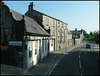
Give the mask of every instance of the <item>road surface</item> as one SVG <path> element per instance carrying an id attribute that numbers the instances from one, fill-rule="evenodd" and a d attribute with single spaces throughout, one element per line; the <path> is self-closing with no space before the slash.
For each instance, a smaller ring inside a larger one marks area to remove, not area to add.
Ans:
<path id="1" fill-rule="evenodd" d="M 82 46 L 77 48 L 72 50 L 73 51 L 68 52 L 64 55 L 62 57 L 53 67 L 51 70 L 48 75 L 82 75 L 80 76 L 85 75 L 99 75 L 99 62 L 95 57 L 93 54 L 93 50 L 91 49 L 87 49 L 86 50 L 85 45 Z"/>

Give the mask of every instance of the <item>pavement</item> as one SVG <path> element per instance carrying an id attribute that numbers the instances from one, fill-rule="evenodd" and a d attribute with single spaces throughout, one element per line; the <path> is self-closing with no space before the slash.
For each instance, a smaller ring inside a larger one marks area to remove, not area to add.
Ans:
<path id="1" fill-rule="evenodd" d="M 49 75 L 50 71 L 54 68 L 55 64 L 58 63 L 65 54 L 74 49 L 85 44 L 85 43 L 78 45 L 69 47 L 61 50 L 51 52 L 50 55 L 49 54 L 46 58 L 45 57 L 43 61 L 39 63 L 35 66 L 34 66 L 27 71 L 29 72 L 33 75 Z"/>
<path id="2" fill-rule="evenodd" d="M 30 73 L 26 71 L 21 68 L 20 68 L 13 66 L 2 64 L 1 65 L 1 74 L 0 75 L 33 75 L 31 74 Z"/>
<path id="3" fill-rule="evenodd" d="M 91 48 L 93 52 L 94 57 L 99 61 L 100 48 L 98 44 L 92 44 L 92 48 Z"/>
<path id="4" fill-rule="evenodd" d="M 36 66 L 34 66 L 28 70 L 28 72 L 20 68 L 6 65 L 2 64 L 1 65 L 1 75 L 49 75 L 50 72 L 54 67 L 63 57 L 63 56 L 72 50 L 80 46 L 85 45 L 85 43 L 78 45 L 69 47 L 61 50 L 51 52 L 50 55 L 49 55 L 43 59 L 43 61 L 38 63 Z M 98 60 L 99 60 L 99 49 L 100 51 L 99 45 L 95 44 L 91 45 L 94 47 L 92 48 L 91 48 L 93 52 L 94 57 Z"/>

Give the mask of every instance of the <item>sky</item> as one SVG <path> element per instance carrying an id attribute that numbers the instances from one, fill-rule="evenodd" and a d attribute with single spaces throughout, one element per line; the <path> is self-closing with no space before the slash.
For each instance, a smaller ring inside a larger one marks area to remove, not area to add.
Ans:
<path id="1" fill-rule="evenodd" d="M 79 30 L 83 29 L 87 31 L 87 33 L 93 32 L 95 31 L 99 31 L 99 1 L 4 1 L 7 5 L 9 7 L 13 10 L 22 14 L 26 14 L 24 13 L 27 12 L 28 8 L 28 4 L 29 6 L 30 2 L 34 2 L 35 8 L 35 10 L 39 11 L 48 15 L 55 18 L 60 20 L 66 23 L 68 23 L 68 30 L 75 30 L 76 27 Z"/>

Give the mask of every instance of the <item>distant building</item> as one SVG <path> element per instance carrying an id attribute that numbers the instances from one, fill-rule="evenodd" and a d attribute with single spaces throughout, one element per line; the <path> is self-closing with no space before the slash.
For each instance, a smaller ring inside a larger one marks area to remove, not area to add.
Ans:
<path id="1" fill-rule="evenodd" d="M 32 18 L 37 22 L 51 35 L 50 38 L 50 47 L 49 45 L 50 49 L 48 50 L 52 51 L 56 50 L 61 49 L 67 46 L 67 26 L 68 24 L 57 19 L 47 15 L 36 10 L 35 11 L 35 7 L 33 3 L 32 1 L 28 7 L 28 11 L 24 14 L 27 16 Z"/>
<path id="2" fill-rule="evenodd" d="M 69 47 L 73 45 L 74 44 L 74 40 L 72 38 L 72 34 L 68 29 L 68 37 L 67 35 L 68 46 L 66 47 Z"/>
<path id="3" fill-rule="evenodd" d="M 74 39 L 74 45 L 77 45 L 82 43 L 83 41 L 84 36 L 83 33 L 82 28 L 81 30 L 77 30 L 77 28 L 74 30 L 70 30 L 70 31 L 72 34 L 72 39 Z"/>

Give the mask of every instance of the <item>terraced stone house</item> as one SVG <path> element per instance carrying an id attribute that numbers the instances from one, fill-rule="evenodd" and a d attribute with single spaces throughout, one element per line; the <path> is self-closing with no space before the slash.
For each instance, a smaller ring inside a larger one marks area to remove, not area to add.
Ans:
<path id="1" fill-rule="evenodd" d="M 52 51 L 56 50 L 61 49 L 67 46 L 67 26 L 68 24 L 60 20 L 53 17 L 47 15 L 43 13 L 36 10 L 35 11 L 35 7 L 33 3 L 32 1 L 28 7 L 28 11 L 24 14 L 27 16 L 33 19 L 38 23 L 39 23 L 39 25 L 43 27 L 50 35 L 49 42 L 50 42 L 49 49 L 51 51 Z"/>

